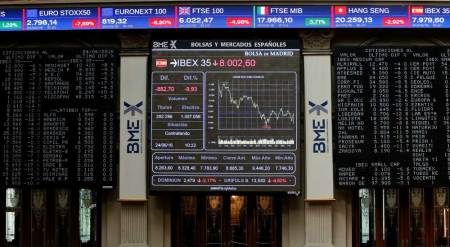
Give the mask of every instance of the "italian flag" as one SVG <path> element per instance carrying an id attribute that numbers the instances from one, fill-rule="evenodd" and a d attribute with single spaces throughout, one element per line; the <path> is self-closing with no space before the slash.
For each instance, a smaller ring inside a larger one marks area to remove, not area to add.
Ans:
<path id="1" fill-rule="evenodd" d="M 269 7 L 267 6 L 258 6 L 257 9 L 257 14 L 260 15 L 268 15 L 269 13 Z"/>

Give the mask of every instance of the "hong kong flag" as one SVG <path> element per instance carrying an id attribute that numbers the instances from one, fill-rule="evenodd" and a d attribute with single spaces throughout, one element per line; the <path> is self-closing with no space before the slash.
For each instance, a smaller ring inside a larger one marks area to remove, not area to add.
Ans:
<path id="1" fill-rule="evenodd" d="M 338 15 L 346 15 L 347 13 L 347 7 L 345 6 L 335 6 L 335 14 Z"/>

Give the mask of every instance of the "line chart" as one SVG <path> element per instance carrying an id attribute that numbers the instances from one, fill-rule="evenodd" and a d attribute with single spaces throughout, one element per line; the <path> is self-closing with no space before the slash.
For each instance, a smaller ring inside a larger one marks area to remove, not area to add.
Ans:
<path id="1" fill-rule="evenodd" d="M 277 73 L 272 74 L 237 76 L 229 78 L 221 78 L 217 80 L 218 122 L 219 129 L 226 130 L 291 130 L 295 129 L 296 123 L 296 78 L 294 73 Z"/>

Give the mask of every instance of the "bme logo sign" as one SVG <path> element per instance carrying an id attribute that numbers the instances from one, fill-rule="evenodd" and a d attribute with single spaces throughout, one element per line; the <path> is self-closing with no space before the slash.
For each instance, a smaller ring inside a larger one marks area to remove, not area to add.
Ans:
<path id="1" fill-rule="evenodd" d="M 126 124 L 128 136 L 127 139 L 127 143 L 126 147 L 127 153 L 142 153 L 141 147 L 142 143 L 142 119 L 130 119 L 130 118 L 126 120 L 127 124 Z M 143 100 L 134 105 L 128 103 L 128 102 L 124 101 L 124 105 L 125 109 L 124 111 L 124 115 L 130 114 L 132 118 L 143 114 L 143 112 L 140 108 L 143 104 Z"/>
<path id="2" fill-rule="evenodd" d="M 309 101 L 310 110 L 309 108 L 309 114 L 315 114 L 315 118 L 314 116 L 311 123 L 312 125 L 313 136 L 312 149 L 314 153 L 328 153 L 328 131 L 329 133 L 328 120 L 324 115 L 328 115 L 328 109 L 326 108 L 328 105 L 328 101 L 325 101 L 320 104 L 317 104 L 311 101 Z M 321 113 L 325 113 L 322 116 Z"/>

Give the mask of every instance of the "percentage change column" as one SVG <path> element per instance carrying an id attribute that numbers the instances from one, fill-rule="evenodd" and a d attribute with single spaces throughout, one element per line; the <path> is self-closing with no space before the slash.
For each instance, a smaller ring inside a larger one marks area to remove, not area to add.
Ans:
<path id="1" fill-rule="evenodd" d="M 199 149 L 203 149 L 203 141 L 204 137 L 203 126 L 204 115 L 203 110 L 203 73 L 195 72 L 154 72 L 152 75 L 152 127 L 151 131 L 152 137 L 152 149 L 188 150 Z"/>

